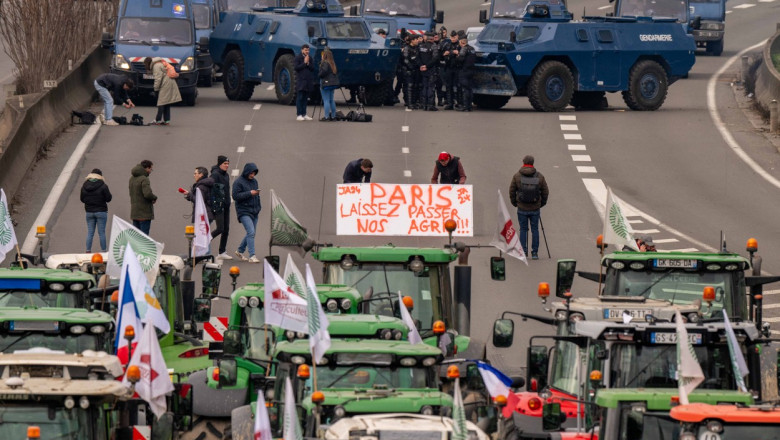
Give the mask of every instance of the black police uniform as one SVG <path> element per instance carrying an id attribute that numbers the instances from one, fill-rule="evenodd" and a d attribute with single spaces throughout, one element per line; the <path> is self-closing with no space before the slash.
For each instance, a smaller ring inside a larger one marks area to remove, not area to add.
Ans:
<path id="1" fill-rule="evenodd" d="M 426 70 L 421 72 L 421 79 L 422 91 L 421 90 L 422 109 L 436 111 L 435 92 L 436 69 L 439 56 L 438 47 L 434 42 L 424 41 L 419 47 L 419 52 L 420 64 L 425 66 Z"/>
<path id="2" fill-rule="evenodd" d="M 453 51 L 459 51 L 460 47 L 458 43 L 453 43 L 449 38 L 440 44 L 440 52 L 443 63 L 443 67 L 441 70 L 442 81 L 446 94 L 446 102 L 445 110 L 452 110 L 455 104 L 457 95 L 458 71 L 456 64 L 457 55 Z M 447 52 L 450 52 L 446 55 L 443 55 Z"/>
<path id="3" fill-rule="evenodd" d="M 459 66 L 458 79 L 458 83 L 461 90 L 462 100 L 457 110 L 462 111 L 471 111 L 473 96 L 472 92 L 473 84 L 474 67 L 476 60 L 476 53 L 473 47 L 468 45 L 461 47 L 455 63 Z"/>
<path id="4" fill-rule="evenodd" d="M 402 59 L 404 74 L 404 96 L 405 106 L 411 109 L 418 109 L 420 78 L 420 72 L 419 47 L 408 43 L 402 50 Z"/>

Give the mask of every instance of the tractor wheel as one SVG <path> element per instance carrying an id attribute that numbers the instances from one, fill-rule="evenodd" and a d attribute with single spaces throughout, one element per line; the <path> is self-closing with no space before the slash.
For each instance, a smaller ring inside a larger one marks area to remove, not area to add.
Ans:
<path id="1" fill-rule="evenodd" d="M 290 54 L 285 54 L 278 59 L 274 67 L 274 76 L 275 92 L 279 103 L 283 105 L 294 105 L 296 97 L 296 73 L 293 66 L 294 57 Z"/>
<path id="2" fill-rule="evenodd" d="M 578 110 L 597 110 L 606 109 L 608 105 L 605 92 L 587 92 L 575 91 L 570 103 Z"/>
<path id="3" fill-rule="evenodd" d="M 560 111 L 569 105 L 574 91 L 574 78 L 568 66 L 558 61 L 547 61 L 537 66 L 528 84 L 528 97 L 531 104 L 537 111 L 549 112 Z"/>
<path id="4" fill-rule="evenodd" d="M 473 94 L 473 104 L 480 108 L 485 109 L 499 109 L 506 105 L 512 96 L 491 95 L 477 94 Z"/>
<path id="5" fill-rule="evenodd" d="M 245 405 L 233 409 L 231 413 L 231 425 L 230 432 L 232 440 L 250 440 L 254 439 L 254 424 L 253 415 L 251 409 L 251 405 Z"/>
<path id="6" fill-rule="evenodd" d="M 723 39 L 720 40 L 707 42 L 706 47 L 706 52 L 711 55 L 716 56 L 720 56 L 723 51 L 724 43 Z"/>
<path id="7" fill-rule="evenodd" d="M 622 92 L 625 103 L 633 110 L 644 111 L 651 111 L 659 109 L 664 102 L 668 89 L 668 81 L 666 73 L 662 66 L 656 62 L 651 60 L 642 60 L 635 64 L 632 68 L 629 75 L 628 89 Z"/>
<path id="8" fill-rule="evenodd" d="M 376 107 L 381 106 L 385 102 L 389 88 L 386 82 L 381 83 L 376 85 L 365 86 L 365 106 Z"/>
<path id="9" fill-rule="evenodd" d="M 223 67 L 223 86 L 226 97 L 231 100 L 240 101 L 246 101 L 250 99 L 253 93 L 255 85 L 244 80 L 245 68 L 243 56 L 239 50 L 232 50 L 226 56 Z"/>

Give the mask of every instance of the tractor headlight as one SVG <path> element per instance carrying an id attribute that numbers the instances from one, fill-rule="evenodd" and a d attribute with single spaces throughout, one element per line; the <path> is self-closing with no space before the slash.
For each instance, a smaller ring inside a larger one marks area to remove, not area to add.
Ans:
<path id="1" fill-rule="evenodd" d="M 379 334 L 380 339 L 389 340 L 392 338 L 392 330 L 385 328 L 387 329 L 382 329 Z"/>
<path id="2" fill-rule="evenodd" d="M 334 409 L 334 415 L 336 419 L 338 419 L 342 418 L 346 415 L 346 411 L 344 407 L 342 406 L 336 406 Z"/>
<path id="3" fill-rule="evenodd" d="M 334 299 L 328 299 L 326 302 L 326 307 L 328 311 L 332 313 L 337 311 L 338 309 L 338 302 Z"/>
<path id="4" fill-rule="evenodd" d="M 48 285 L 48 289 L 52 291 L 58 292 L 66 290 L 65 289 L 65 285 L 61 283 L 52 283 Z"/>
<path id="5" fill-rule="evenodd" d="M 421 414 L 430 416 L 434 414 L 434 410 L 432 406 L 428 405 L 426 405 L 421 408 Z"/>
<path id="6" fill-rule="evenodd" d="M 351 300 L 349 299 L 342 299 L 341 304 L 341 308 L 344 310 L 349 310 L 351 307 Z"/>
<path id="7" fill-rule="evenodd" d="M 80 291 L 84 289 L 84 284 L 80 283 L 71 283 L 69 287 L 71 291 L 76 292 Z"/>
<path id="8" fill-rule="evenodd" d="M 249 306 L 255 308 L 259 306 L 260 305 L 260 301 L 258 297 L 252 296 L 254 297 L 249 298 L 248 302 Z"/>
<path id="9" fill-rule="evenodd" d="M 90 403 L 87 397 L 86 396 L 82 396 L 79 400 L 79 405 L 81 409 L 85 409 L 85 410 L 89 407 Z"/>
<path id="10" fill-rule="evenodd" d="M 195 66 L 195 61 L 193 57 L 187 57 L 180 65 L 180 71 L 183 72 L 188 72 L 194 70 Z"/>
<path id="11" fill-rule="evenodd" d="M 399 330 L 396 329 L 392 331 L 392 335 L 394 340 L 401 340 L 403 336 L 403 333 Z"/>
<path id="12" fill-rule="evenodd" d="M 244 308 L 247 306 L 248 302 L 248 300 L 246 296 L 243 296 L 239 298 L 237 302 L 239 306 L 239 307 Z"/>
<path id="13" fill-rule="evenodd" d="M 90 332 L 94 334 L 100 334 L 104 333 L 106 329 L 104 326 L 100 325 L 94 325 L 90 327 Z"/>
<path id="14" fill-rule="evenodd" d="M 74 325 L 70 327 L 70 332 L 74 334 L 82 334 L 86 332 L 86 327 L 82 325 Z"/>
<path id="15" fill-rule="evenodd" d="M 293 341 L 295 338 L 295 332 L 291 330 L 286 330 L 285 332 L 285 336 L 288 341 Z"/>

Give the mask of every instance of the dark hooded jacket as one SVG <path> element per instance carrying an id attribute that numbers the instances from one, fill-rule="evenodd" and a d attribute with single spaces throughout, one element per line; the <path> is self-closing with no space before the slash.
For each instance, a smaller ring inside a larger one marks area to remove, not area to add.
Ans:
<path id="1" fill-rule="evenodd" d="M 90 173 L 83 184 L 81 190 L 80 201 L 85 204 L 85 212 L 107 212 L 108 208 L 107 204 L 112 200 L 112 196 L 107 185 L 106 185 L 102 175 Z"/>
<path id="2" fill-rule="evenodd" d="M 533 166 L 525 165 L 513 176 L 510 186 L 509 193 L 511 203 L 522 211 L 535 211 L 546 205 L 548 199 L 549 191 L 547 183 L 543 175 L 536 170 Z M 539 179 L 540 198 L 537 202 L 532 204 L 519 202 L 518 198 L 519 196 L 521 185 L 521 176 L 532 177 L 536 174 Z"/>
<path id="3" fill-rule="evenodd" d="M 192 222 L 195 223 L 196 192 L 196 189 L 200 189 L 206 208 L 209 222 L 213 221 L 212 203 L 211 192 L 215 182 L 213 178 L 209 177 L 203 177 L 192 185 L 191 189 L 185 198 L 193 203 L 193 207 L 192 218 Z"/>
<path id="4" fill-rule="evenodd" d="M 261 204 L 260 195 L 251 195 L 251 190 L 258 190 L 259 186 L 257 178 L 258 168 L 254 163 L 247 163 L 244 167 L 242 174 L 234 182 L 232 190 L 232 197 L 235 202 L 237 218 L 247 215 L 258 216 L 261 209 Z M 254 171 L 256 177 L 251 180 L 247 176 Z"/>
<path id="5" fill-rule="evenodd" d="M 211 168 L 211 177 L 214 181 L 215 184 L 222 184 L 224 191 L 224 205 L 226 209 L 230 207 L 231 201 L 230 177 L 227 172 L 220 169 L 219 165 L 216 165 Z"/>
<path id="6" fill-rule="evenodd" d="M 131 177 L 129 183 L 129 192 L 131 204 L 131 211 L 130 216 L 132 220 L 154 220 L 154 214 L 153 203 L 157 200 L 157 196 L 152 191 L 149 176 L 145 169 L 138 163 L 131 171 Z"/>

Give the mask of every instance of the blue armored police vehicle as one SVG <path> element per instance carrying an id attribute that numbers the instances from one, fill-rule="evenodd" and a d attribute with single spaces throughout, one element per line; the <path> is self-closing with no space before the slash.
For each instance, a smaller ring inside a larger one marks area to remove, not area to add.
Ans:
<path id="1" fill-rule="evenodd" d="M 226 96 L 232 100 L 247 100 L 252 96 L 255 86 L 264 82 L 273 82 L 278 102 L 285 105 L 294 104 L 296 94 L 295 85 L 296 73 L 293 67 L 294 58 L 304 43 L 310 45 L 315 68 L 319 65 L 321 53 L 327 47 L 333 52 L 341 87 L 365 86 L 365 100 L 367 105 L 380 105 L 384 102 L 395 74 L 396 65 L 400 55 L 400 38 L 385 38 L 373 33 L 365 19 L 361 17 L 345 17 L 343 8 L 337 0 L 301 0 L 295 8 L 256 8 L 251 12 L 226 11 L 220 13 L 220 21 L 210 38 L 210 53 L 223 73 L 223 85 Z"/>
<path id="2" fill-rule="evenodd" d="M 489 20 L 485 11 L 480 11 L 480 21 L 486 24 L 476 43 L 477 60 L 474 79 L 474 104 L 484 108 L 501 108 L 513 95 L 526 96 L 536 111 L 559 111 L 571 104 L 578 108 L 601 108 L 606 106 L 605 93 L 621 91 L 626 104 L 633 110 L 656 110 L 663 104 L 670 84 L 686 76 L 695 62 L 695 42 L 675 18 L 643 17 L 585 17 L 580 21 L 574 21 L 562 0 L 532 0 L 527 2 L 514 0 L 493 0 Z"/>
<path id="3" fill-rule="evenodd" d="M 111 49 L 113 54 L 110 69 L 112 73 L 122 74 L 133 80 L 136 86 L 130 93 L 133 98 L 152 97 L 154 79 L 151 72 L 147 72 L 143 62 L 146 57 L 159 57 L 174 66 L 179 75 L 177 81 L 184 105 L 195 105 L 197 94 L 198 72 L 201 50 L 208 50 L 207 38 L 196 41 L 192 7 L 189 0 L 121 0 L 119 7 L 115 35 L 104 33 L 102 39 L 102 46 Z"/>
<path id="4" fill-rule="evenodd" d="M 352 5 L 349 14 L 353 16 L 360 15 L 368 19 L 372 30 L 384 29 L 390 35 L 390 22 L 394 19 L 399 29 L 404 28 L 409 34 L 423 34 L 427 31 L 435 31 L 435 25 L 443 23 L 444 17 L 444 12 L 436 9 L 435 0 L 361 0 L 360 5 Z"/>

